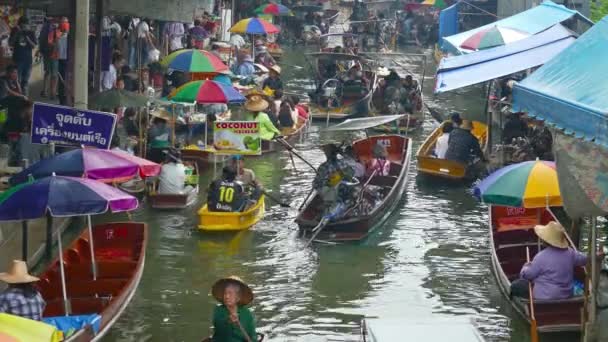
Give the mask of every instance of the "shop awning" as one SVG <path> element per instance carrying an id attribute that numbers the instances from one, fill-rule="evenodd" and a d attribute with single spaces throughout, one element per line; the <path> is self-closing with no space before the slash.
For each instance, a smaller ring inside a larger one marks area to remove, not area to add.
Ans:
<path id="1" fill-rule="evenodd" d="M 531 115 L 540 117 L 550 124 L 564 130 L 566 134 L 571 134 L 589 140 L 593 140 L 598 144 L 608 147 L 608 88 L 606 84 L 606 75 L 608 75 L 608 64 L 605 59 L 608 54 L 608 17 L 604 17 L 569 47 L 514 87 L 513 94 L 513 106 L 514 110 L 527 112 Z"/>
<path id="2" fill-rule="evenodd" d="M 435 92 L 440 93 L 487 81 L 521 71 L 544 64 L 574 42 L 576 38 L 575 34 L 558 23 L 547 30 L 514 43 L 469 54 L 443 58 L 438 68 L 436 77 Z"/>
<path id="3" fill-rule="evenodd" d="M 459 2 L 457 2 L 449 7 L 441 11 L 439 15 L 439 40 L 443 39 L 441 38 L 454 35 L 458 33 L 458 22 L 459 6 Z"/>
<path id="4" fill-rule="evenodd" d="M 575 10 L 571 10 L 562 5 L 555 4 L 554 2 L 547 0 L 537 6 L 507 18 L 464 32 L 443 38 L 441 42 L 441 46 L 442 50 L 455 54 L 469 53 L 469 50 L 462 50 L 459 46 L 468 38 L 473 34 L 482 30 L 488 29 L 494 26 L 513 28 L 531 34 L 536 34 L 577 15 L 590 23 L 590 21 Z"/>

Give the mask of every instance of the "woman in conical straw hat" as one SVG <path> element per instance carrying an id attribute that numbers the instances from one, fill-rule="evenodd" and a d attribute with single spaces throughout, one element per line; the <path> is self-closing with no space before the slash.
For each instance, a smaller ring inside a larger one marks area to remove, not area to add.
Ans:
<path id="1" fill-rule="evenodd" d="M 266 140 L 270 140 L 277 136 L 281 136 L 281 131 L 277 129 L 268 115 L 264 111 L 268 108 L 269 104 L 266 100 L 263 99 L 261 95 L 252 95 L 248 97 L 248 98 L 244 106 L 248 112 L 245 117 L 247 121 L 255 121 L 259 123 L 260 135 L 261 139 Z"/>
<path id="2" fill-rule="evenodd" d="M 212 296 L 222 304 L 215 307 L 213 315 L 213 320 L 214 332 L 212 341 L 216 342 L 256 342 L 256 333 L 255 320 L 253 314 L 246 306 L 252 302 L 254 297 L 252 290 L 243 280 L 236 276 L 230 276 L 219 280 L 212 286 Z"/>
<path id="3" fill-rule="evenodd" d="M 566 238 L 566 233 L 564 227 L 559 222 L 552 221 L 545 225 L 539 225 L 535 226 L 534 230 L 539 239 L 547 246 L 535 255 L 532 261 L 525 264 L 520 273 L 521 278 L 534 284 L 533 297 L 539 300 L 551 300 L 566 299 L 573 296 L 574 274 L 575 267 L 584 266 L 587 262 L 587 255 L 581 253 L 570 247 Z M 527 282 L 526 285 L 526 292 L 527 294 Z"/>
<path id="4" fill-rule="evenodd" d="M 27 268 L 27 264 L 23 261 L 14 259 L 8 271 L 0 273 L 0 281 L 4 282 L 8 284 L 8 288 L 0 294 L 0 312 L 2 312 L 30 319 L 40 321 L 46 304 L 39 292 L 32 286 L 40 279 L 29 274 Z"/>

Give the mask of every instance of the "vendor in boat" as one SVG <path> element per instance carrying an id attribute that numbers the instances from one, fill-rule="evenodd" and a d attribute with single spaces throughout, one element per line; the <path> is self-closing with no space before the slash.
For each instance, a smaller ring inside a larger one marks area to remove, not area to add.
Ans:
<path id="1" fill-rule="evenodd" d="M 454 128 L 452 121 L 444 121 L 441 126 L 442 134 L 436 141 L 435 146 L 434 155 L 439 159 L 445 159 L 445 156 L 448 149 L 449 145 L 450 134 Z"/>
<path id="2" fill-rule="evenodd" d="M 482 151 L 478 140 L 471 132 L 473 128 L 471 120 L 463 120 L 461 126 L 453 130 L 450 134 L 448 148 L 445 155 L 445 159 L 457 161 L 468 165 L 474 161 L 474 158 L 478 158 L 483 161 L 487 161 Z"/>
<path id="3" fill-rule="evenodd" d="M 181 159 L 181 154 L 179 150 L 173 149 L 169 149 L 165 151 L 166 156 L 159 175 L 159 184 L 158 193 L 163 194 L 187 194 L 191 192 L 193 188 L 185 185 L 186 179 L 186 168 Z"/>
<path id="4" fill-rule="evenodd" d="M 281 135 L 281 131 L 273 124 L 268 114 L 262 112 L 267 109 L 269 106 L 268 102 L 259 95 L 251 95 L 248 99 L 245 104 L 245 108 L 248 112 L 245 117 L 246 121 L 257 121 L 260 125 L 260 135 L 263 140 L 271 140 L 275 137 Z"/>
<path id="5" fill-rule="evenodd" d="M 253 300 L 254 296 L 250 287 L 246 284 L 237 276 L 231 276 L 219 280 L 212 286 L 212 293 L 215 299 L 221 303 L 215 307 L 213 314 L 213 323 L 214 331 L 212 341 L 217 342 L 253 342 L 257 340 L 255 321 L 253 314 L 247 307 Z"/>
<path id="6" fill-rule="evenodd" d="M 535 226 L 534 231 L 538 237 L 542 240 L 546 247 L 536 254 L 531 262 L 526 263 L 521 270 L 520 275 L 521 279 L 514 281 L 511 288 L 512 294 L 524 297 L 528 297 L 528 282 L 533 282 L 533 298 L 537 300 L 553 300 L 566 299 L 573 296 L 574 274 L 575 267 L 584 266 L 587 262 L 587 255 L 570 248 L 565 235 L 565 230 L 562 225 L 553 221 L 545 225 L 539 225 Z M 602 258 L 604 254 L 599 254 L 597 258 Z"/>
<path id="7" fill-rule="evenodd" d="M 268 51 L 267 47 L 262 45 L 263 46 L 256 47 L 254 51 L 255 53 L 255 62 L 263 65 L 267 68 L 269 68 L 276 64 L 276 62 L 273 57 L 272 57 Z"/>
<path id="8" fill-rule="evenodd" d="M 248 54 L 241 54 L 237 56 L 237 62 L 232 66 L 231 70 L 235 75 L 245 77 L 249 77 L 255 75 L 255 68 L 252 57 Z"/>
<path id="9" fill-rule="evenodd" d="M 231 212 L 237 212 L 242 211 L 244 204 L 246 200 L 245 195 L 245 190 L 242 183 L 236 180 L 237 174 L 237 170 L 231 166 L 225 166 L 222 170 L 222 177 L 213 181 L 209 186 L 207 198 L 207 206 L 210 211 Z"/>
<path id="10" fill-rule="evenodd" d="M 171 129 L 167 123 L 169 114 L 165 111 L 162 111 L 157 113 L 153 113 L 154 119 L 152 120 L 152 124 L 148 132 L 148 141 L 150 141 L 150 152 L 148 156 L 151 161 L 158 163 L 162 162 L 164 158 L 163 151 L 170 147 Z"/>
<path id="11" fill-rule="evenodd" d="M 256 200 L 260 196 L 262 188 L 261 184 L 257 180 L 254 171 L 250 169 L 245 167 L 245 162 L 243 156 L 236 155 L 231 158 L 231 167 L 237 171 L 236 181 L 242 183 L 246 189 L 249 188 L 251 195 L 251 199 Z"/>
<path id="12" fill-rule="evenodd" d="M 365 178 L 366 169 L 364 165 L 356 154 L 352 145 L 348 145 L 345 149 L 343 154 L 344 160 L 354 171 L 354 177 L 361 179 Z"/>
<path id="13" fill-rule="evenodd" d="M 327 160 L 318 167 L 317 174 L 313 181 L 313 187 L 321 197 L 324 203 L 324 208 L 328 208 L 331 213 L 336 204 L 345 203 L 349 194 L 346 190 L 347 186 L 339 187 L 343 180 L 347 181 L 352 179 L 355 172 L 353 168 L 342 159 L 337 158 L 341 148 L 333 144 L 326 144 L 321 146 Z"/>
<path id="14" fill-rule="evenodd" d="M 280 77 L 281 69 L 277 64 L 269 68 L 269 75 L 263 82 L 261 87 L 264 90 L 270 89 L 273 94 L 278 90 L 283 91 L 283 85 L 282 81 Z"/>
<path id="15" fill-rule="evenodd" d="M 19 260 L 13 260 L 9 271 L 0 273 L 0 281 L 4 282 L 8 284 L 8 288 L 3 291 L 0 295 L 0 312 L 14 315 L 38 321 L 41 321 L 46 304 L 40 293 L 35 289 L 34 284 L 39 281 L 39 278 L 33 276 L 28 273 L 26 262 Z"/>
<path id="16" fill-rule="evenodd" d="M 522 138 L 526 136 L 528 130 L 528 126 L 526 122 L 523 118 L 523 113 L 520 112 L 516 113 L 511 113 L 508 117 L 503 130 L 503 143 L 508 144 L 512 144 L 513 140 L 521 137 Z"/>
<path id="17" fill-rule="evenodd" d="M 366 172 L 368 177 L 370 177 L 374 174 L 376 176 L 389 176 L 391 161 L 387 160 L 388 156 L 388 152 L 385 146 L 378 143 L 373 146 L 372 152 L 373 158 L 370 162 Z"/>

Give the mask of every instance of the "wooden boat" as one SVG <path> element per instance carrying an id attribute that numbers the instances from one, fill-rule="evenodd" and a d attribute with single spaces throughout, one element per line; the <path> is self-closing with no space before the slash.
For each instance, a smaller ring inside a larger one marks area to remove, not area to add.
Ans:
<path id="1" fill-rule="evenodd" d="M 281 129 L 282 135 L 289 144 L 297 143 L 305 133 L 308 126 L 308 120 L 299 119 L 297 124 L 295 128 L 285 128 Z M 262 154 L 266 154 L 283 150 L 284 149 L 283 145 L 275 141 L 270 140 L 262 140 Z"/>
<path id="2" fill-rule="evenodd" d="M 363 320 L 361 326 L 362 342 L 389 342 L 401 340 L 404 332 L 407 332 L 408 340 L 413 341 L 438 342 L 450 341 L 467 342 L 483 342 L 484 340 L 480 335 L 471 322 L 462 321 L 451 318 L 448 320 L 435 318 L 431 320 L 401 319 L 391 318 L 389 319 L 377 318 Z"/>
<path id="3" fill-rule="evenodd" d="M 188 207 L 195 203 L 198 197 L 199 189 L 198 178 L 199 172 L 197 163 L 193 163 L 193 174 L 188 177 L 187 182 L 194 188 L 187 194 L 161 194 L 157 192 L 158 188 L 158 184 L 154 184 L 155 188 L 148 196 L 152 208 L 159 209 L 183 209 Z"/>
<path id="4" fill-rule="evenodd" d="M 378 126 L 373 128 L 374 131 L 386 133 L 395 133 L 400 132 L 402 133 L 411 132 L 421 128 L 424 121 L 424 117 L 416 116 L 417 115 L 399 114 L 407 116 L 405 118 L 393 124 L 387 124 Z"/>
<path id="5" fill-rule="evenodd" d="M 215 154 L 216 150 L 212 148 L 208 148 L 202 149 L 195 145 L 189 145 L 182 149 L 181 148 L 182 159 L 188 160 L 196 162 L 198 167 L 198 170 L 201 171 L 209 165 L 218 164 L 222 164 L 228 160 L 228 156 L 221 155 Z"/>
<path id="6" fill-rule="evenodd" d="M 510 288 L 511 282 L 519 278 L 519 274 L 526 261 L 526 247 L 530 249 L 531 260 L 538 251 L 540 245 L 533 229 L 535 225 L 547 223 L 553 219 L 550 213 L 545 209 L 531 209 L 496 206 L 490 206 L 489 211 L 489 225 L 492 260 L 492 267 L 501 291 L 510 302 L 516 312 L 530 323 L 530 303 L 527 298 L 510 297 Z M 534 300 L 534 309 L 538 332 L 550 332 L 581 331 L 581 311 L 583 307 L 583 296 L 562 300 Z M 575 268 L 575 278 L 584 283 L 584 268 Z"/>
<path id="7" fill-rule="evenodd" d="M 198 229 L 204 231 L 234 231 L 247 230 L 263 218 L 265 211 L 265 199 L 263 194 L 254 205 L 242 212 L 219 212 L 209 211 L 206 203 L 198 212 L 199 218 L 199 222 Z"/>
<path id="8" fill-rule="evenodd" d="M 93 227 L 93 241 L 97 273 L 97 279 L 92 279 L 89 231 L 85 230 L 63 253 L 67 285 L 66 289 L 71 315 L 79 315 L 98 314 L 102 320 L 96 335 L 90 325 L 77 331 L 65 340 L 71 342 L 98 341 L 102 338 L 121 315 L 133 297 L 140 282 L 144 266 L 147 240 L 147 227 L 145 223 L 123 222 L 98 225 Z M 47 304 L 42 317 L 65 316 L 59 265 L 59 260 L 55 260 L 40 276 L 40 280 L 36 285 Z"/>
<path id="9" fill-rule="evenodd" d="M 369 184 L 378 187 L 382 198 L 380 203 L 375 205 L 374 209 L 364 216 L 346 217 L 337 221 L 328 223 L 318 236 L 318 240 L 331 241 L 357 241 L 365 238 L 385 221 L 394 210 L 401 199 L 407 183 L 411 151 L 411 140 L 403 136 L 395 135 L 379 135 L 353 142 L 353 148 L 360 161 L 365 164 L 372 159 L 372 149 L 377 144 L 382 144 L 387 148 L 388 154 L 387 158 L 391 163 L 389 176 L 376 176 L 369 180 Z M 312 235 L 312 229 L 317 226 L 325 208 L 322 200 L 319 194 L 314 192 L 304 204 L 303 208 L 296 219 L 297 224 L 304 235 Z M 369 120 L 365 119 L 354 119 L 348 121 L 361 120 Z"/>
<path id="10" fill-rule="evenodd" d="M 424 142 L 418 151 L 416 156 L 418 161 L 417 169 L 420 174 L 453 180 L 460 181 L 467 179 L 470 175 L 467 174 L 468 165 L 457 161 L 437 158 L 433 155 L 437 139 L 443 134 L 440 126 L 434 130 L 428 138 Z M 477 121 L 473 121 L 473 127 L 472 134 L 478 138 L 481 146 L 482 150 L 485 148 L 487 140 L 487 126 L 483 123 Z"/>

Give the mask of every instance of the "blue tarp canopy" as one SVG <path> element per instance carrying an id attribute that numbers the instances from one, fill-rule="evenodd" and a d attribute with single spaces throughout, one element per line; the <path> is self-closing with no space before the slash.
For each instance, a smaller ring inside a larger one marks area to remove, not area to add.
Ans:
<path id="1" fill-rule="evenodd" d="M 454 35 L 458 33 L 458 22 L 459 6 L 458 2 L 451 6 L 441 11 L 439 15 L 439 42 L 444 37 L 450 36 Z"/>
<path id="2" fill-rule="evenodd" d="M 535 7 L 512 16 L 471 30 L 447 37 L 444 37 L 441 42 L 441 49 L 453 54 L 459 54 L 468 53 L 471 51 L 459 49 L 459 46 L 468 38 L 475 33 L 495 26 L 512 28 L 531 34 L 536 34 L 568 19 L 576 15 L 591 23 L 590 21 L 575 10 L 571 10 L 562 5 L 555 4 L 554 2 L 548 0 Z"/>
<path id="3" fill-rule="evenodd" d="M 558 24 L 540 33 L 510 44 L 476 52 L 469 54 L 443 58 L 437 70 L 435 92 L 440 93 L 483 82 L 511 74 L 544 64 L 573 43 L 576 38 L 575 33 Z"/>
<path id="4" fill-rule="evenodd" d="M 549 124 L 565 130 L 565 133 L 592 140 L 601 145 L 608 146 L 608 88 L 606 78 L 608 74 L 608 64 L 606 60 L 608 53 L 608 16 L 603 19 L 586 32 L 573 44 L 536 71 L 523 81 L 515 86 L 513 92 L 513 110 L 528 112 L 530 115 L 542 118 Z"/>

